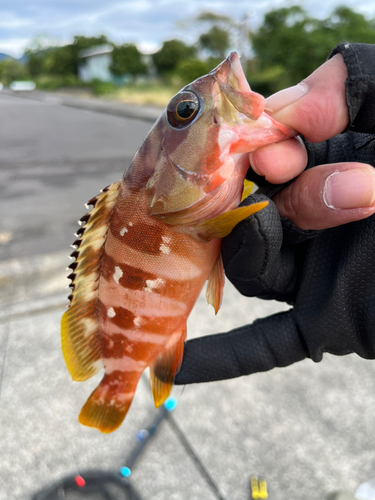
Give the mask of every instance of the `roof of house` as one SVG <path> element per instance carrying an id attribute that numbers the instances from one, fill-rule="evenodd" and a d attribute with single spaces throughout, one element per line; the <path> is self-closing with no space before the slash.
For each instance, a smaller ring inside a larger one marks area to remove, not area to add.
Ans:
<path id="1" fill-rule="evenodd" d="M 113 46 L 109 44 L 103 44 L 97 46 L 91 47 L 87 49 L 81 50 L 79 53 L 79 57 L 84 58 L 110 53 L 113 51 Z"/>

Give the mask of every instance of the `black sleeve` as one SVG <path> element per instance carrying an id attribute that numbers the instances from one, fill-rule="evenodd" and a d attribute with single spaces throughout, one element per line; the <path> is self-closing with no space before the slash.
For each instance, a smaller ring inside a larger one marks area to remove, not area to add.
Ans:
<path id="1" fill-rule="evenodd" d="M 176 384 L 182 384 L 230 378 L 287 365 L 307 357 L 317 362 L 321 360 L 325 351 L 339 356 L 354 352 L 367 359 L 375 359 L 375 266 L 374 255 L 375 233 L 375 216 L 353 223 L 322 231 L 301 231 L 290 221 L 280 217 L 271 201 L 269 206 L 241 223 L 223 240 L 222 255 L 227 276 L 242 294 L 285 301 L 294 306 L 290 311 L 258 320 L 254 323 L 225 334 L 215 335 L 187 342 L 181 370 L 176 379 Z M 320 164 L 347 161 L 357 161 L 375 165 L 375 119 L 375 45 L 343 43 L 337 46 L 330 54 L 342 53 L 348 69 L 346 93 L 350 122 L 346 132 L 320 144 L 305 143 L 309 156 L 308 169 Z M 270 195 L 284 186 L 264 186 L 263 193 Z M 256 194 L 245 203 L 266 195 Z"/>
<path id="2" fill-rule="evenodd" d="M 330 57 L 338 53 L 342 54 L 348 70 L 348 78 L 345 83 L 346 91 L 346 99 L 348 107 L 350 122 L 349 129 L 358 132 L 371 133 L 375 133 L 375 45 L 370 44 L 352 43 L 341 43 L 332 50 Z"/>

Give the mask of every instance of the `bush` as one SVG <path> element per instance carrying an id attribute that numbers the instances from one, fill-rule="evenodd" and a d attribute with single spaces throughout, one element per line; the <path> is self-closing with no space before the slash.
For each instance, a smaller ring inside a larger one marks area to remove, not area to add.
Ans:
<path id="1" fill-rule="evenodd" d="M 40 77 L 36 79 L 36 84 L 37 88 L 45 90 L 56 90 L 63 87 L 82 86 L 82 82 L 80 82 L 78 78 L 74 75 L 60 76 L 51 76 L 45 75 Z"/>
<path id="2" fill-rule="evenodd" d="M 90 82 L 90 86 L 92 90 L 95 95 L 101 95 L 113 92 L 116 88 L 114 84 L 110 82 L 104 82 L 100 80 L 96 79 L 94 79 Z"/>

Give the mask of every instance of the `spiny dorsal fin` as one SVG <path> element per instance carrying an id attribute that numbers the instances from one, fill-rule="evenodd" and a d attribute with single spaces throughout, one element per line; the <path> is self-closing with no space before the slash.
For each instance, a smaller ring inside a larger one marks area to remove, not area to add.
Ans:
<path id="1" fill-rule="evenodd" d="M 97 297 L 101 258 L 112 211 L 119 193 L 121 180 L 102 190 L 102 193 L 88 202 L 94 207 L 81 220 L 85 226 L 79 230 L 80 238 L 73 244 L 78 248 L 70 255 L 76 259 L 70 267 L 73 271 L 69 277 L 72 281 L 71 286 L 72 290 L 71 301 L 68 311 L 63 315 L 61 326 L 62 330 L 61 336 L 63 353 L 67 367 L 73 379 L 81 381 L 86 380 L 99 371 L 103 366 L 100 340 L 99 335 L 99 327 L 96 316 Z"/>

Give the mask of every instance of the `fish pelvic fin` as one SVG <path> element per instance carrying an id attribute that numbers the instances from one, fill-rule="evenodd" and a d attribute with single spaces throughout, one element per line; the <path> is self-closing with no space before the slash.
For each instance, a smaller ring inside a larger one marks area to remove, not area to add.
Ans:
<path id="1" fill-rule="evenodd" d="M 213 306 L 215 310 L 215 314 L 217 314 L 220 308 L 222 302 L 223 294 L 223 290 L 225 282 L 225 277 L 221 253 L 219 253 L 212 270 L 209 276 L 206 291 L 206 298 L 207 302 Z"/>
<path id="2" fill-rule="evenodd" d="M 254 183 L 246 179 L 244 181 L 244 186 L 241 199 L 241 202 L 249 196 L 252 192 L 254 185 Z"/>
<path id="3" fill-rule="evenodd" d="M 182 363 L 184 344 L 186 337 L 186 326 L 185 326 L 179 337 L 171 345 L 167 345 L 166 349 L 159 355 L 150 367 L 150 384 L 154 400 L 155 407 L 161 406 L 168 397 L 173 386 L 174 377 L 178 372 Z"/>
<path id="4" fill-rule="evenodd" d="M 93 208 L 81 219 L 82 227 L 77 233 L 79 237 L 74 243 L 76 250 L 70 255 L 76 260 L 69 266 L 72 271 L 68 277 L 71 281 L 72 293 L 70 297 L 70 306 L 63 316 L 61 324 L 61 335 L 62 349 L 65 361 L 73 380 L 80 381 L 86 380 L 103 368 L 99 326 L 97 319 L 97 309 L 98 287 L 102 254 L 107 235 L 108 227 L 113 208 L 118 197 L 121 180 L 103 189 L 102 193 L 88 202 Z"/>
<path id="5" fill-rule="evenodd" d="M 98 429 L 103 433 L 110 433 L 116 430 L 122 423 L 131 405 L 138 381 L 142 372 L 125 372 L 115 371 L 109 374 L 105 374 L 99 385 L 90 396 L 81 411 L 78 419 L 81 424 Z"/>
<path id="6" fill-rule="evenodd" d="M 239 207 L 233 210 L 228 211 L 212 219 L 200 222 L 197 226 L 197 235 L 204 241 L 210 241 L 216 238 L 222 238 L 228 235 L 238 223 L 255 213 L 259 211 L 268 205 L 268 201 L 265 201 L 252 204 L 248 206 Z"/>

